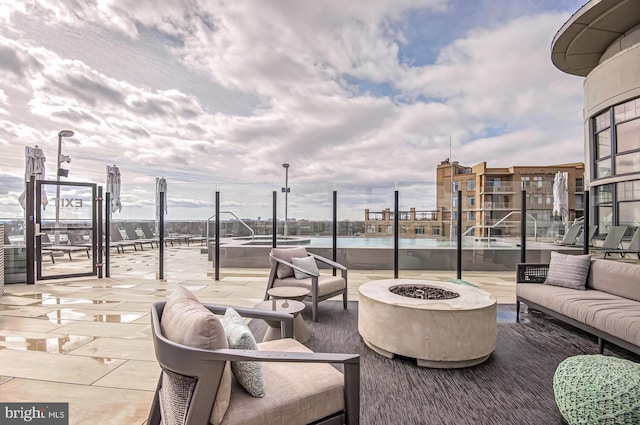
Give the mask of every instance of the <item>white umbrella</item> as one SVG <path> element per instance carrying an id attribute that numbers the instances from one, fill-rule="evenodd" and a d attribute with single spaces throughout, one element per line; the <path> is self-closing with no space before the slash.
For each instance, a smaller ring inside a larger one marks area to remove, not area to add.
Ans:
<path id="1" fill-rule="evenodd" d="M 160 215 L 161 211 L 164 211 L 164 214 L 167 214 L 167 183 L 165 177 L 156 178 L 156 192 L 155 207 L 156 229 L 157 234 L 159 229 L 158 230 Z M 163 205 L 160 205 L 160 194 L 162 191 L 165 195 Z"/>
<path id="2" fill-rule="evenodd" d="M 106 166 L 107 179 L 106 192 L 110 193 L 110 198 L 111 204 L 110 213 L 121 212 L 122 206 L 120 197 L 121 185 L 121 177 L 119 169 L 116 165 L 111 166 Z"/>
<path id="3" fill-rule="evenodd" d="M 34 147 L 25 147 L 25 181 L 29 182 L 32 176 L 35 176 L 36 180 L 45 180 L 45 166 L 46 158 L 42 150 L 37 145 Z M 42 190 L 41 203 L 43 210 L 48 204 L 48 199 L 46 193 L 46 191 Z M 26 207 L 26 189 L 19 197 L 19 202 L 24 210 Z"/>
<path id="4" fill-rule="evenodd" d="M 567 226 L 568 224 L 569 213 L 568 206 L 568 173 L 558 171 L 555 176 L 553 187 L 553 210 L 552 212 L 554 216 L 561 216 L 563 225 Z"/>

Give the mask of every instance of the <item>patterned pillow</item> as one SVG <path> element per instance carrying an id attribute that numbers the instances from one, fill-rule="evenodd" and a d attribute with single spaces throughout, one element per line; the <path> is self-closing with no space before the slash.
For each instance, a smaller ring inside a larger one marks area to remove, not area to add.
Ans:
<path id="1" fill-rule="evenodd" d="M 294 274 L 296 279 L 303 279 L 319 275 L 319 270 L 316 263 L 315 258 L 311 256 L 307 256 L 302 258 L 292 258 L 291 263 L 307 271 L 307 273 L 294 269 Z"/>
<path id="2" fill-rule="evenodd" d="M 232 308 L 228 307 L 224 315 L 223 323 L 228 342 L 229 348 L 233 349 L 254 350 L 258 349 L 255 339 L 243 318 Z M 262 367 L 259 362 L 247 361 L 236 361 L 231 363 L 231 368 L 238 382 L 248 393 L 254 397 L 265 397 Z"/>
<path id="3" fill-rule="evenodd" d="M 551 285 L 564 287 L 579 290 L 586 290 L 586 282 L 590 266 L 590 255 L 567 255 L 556 252 L 551 252 L 551 258 L 548 273 L 544 283 Z"/>

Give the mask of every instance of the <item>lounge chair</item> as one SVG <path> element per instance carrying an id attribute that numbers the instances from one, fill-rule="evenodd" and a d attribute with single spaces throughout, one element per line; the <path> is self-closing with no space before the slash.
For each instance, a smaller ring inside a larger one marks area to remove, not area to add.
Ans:
<path id="1" fill-rule="evenodd" d="M 598 228 L 598 224 L 593 226 L 589 227 L 589 235 L 587 243 L 589 247 L 590 246 L 592 245 L 592 240 L 596 233 Z M 584 230 L 583 230 L 578 237 L 575 244 L 576 247 L 583 247 L 584 245 L 584 237 L 585 233 Z"/>
<path id="2" fill-rule="evenodd" d="M 640 227 L 638 227 L 635 232 L 628 247 L 614 250 L 609 250 L 605 251 L 605 258 L 607 254 L 616 253 L 620 254 L 623 258 L 627 253 L 637 255 L 638 259 L 640 259 Z"/>
<path id="3" fill-rule="evenodd" d="M 127 240 L 131 240 L 135 242 L 141 244 L 139 245 L 143 251 L 143 244 L 150 244 L 150 247 L 153 248 L 156 241 L 154 238 L 139 237 L 136 231 L 136 226 L 132 223 L 121 223 L 127 235 Z"/>
<path id="4" fill-rule="evenodd" d="M 583 227 L 582 221 L 578 223 L 575 223 L 571 225 L 565 234 L 562 240 L 554 242 L 558 245 L 569 246 L 575 245 L 579 234 L 582 231 Z"/>
<path id="5" fill-rule="evenodd" d="M 612 226 L 609 231 L 604 241 L 602 246 L 598 247 L 591 248 L 597 252 L 603 252 L 605 258 L 610 254 L 608 253 L 616 252 L 621 248 L 622 240 L 629 226 Z M 624 255 L 620 252 L 621 257 Z"/>
<path id="6" fill-rule="evenodd" d="M 124 246 L 133 246 L 135 251 L 137 251 L 137 245 L 142 245 L 138 242 L 124 239 L 117 225 L 111 223 L 110 230 L 110 242 L 111 246 L 115 246 L 119 252 L 124 252 Z"/>
<path id="7" fill-rule="evenodd" d="M 47 245 L 42 247 L 41 252 L 44 254 L 49 254 L 53 263 L 55 263 L 54 252 L 60 252 L 68 255 L 70 261 L 72 261 L 72 257 L 71 254 L 75 252 L 85 252 L 88 258 L 90 258 L 90 251 L 93 247 L 89 245 L 77 245 L 73 243 L 75 236 L 71 231 L 67 236 L 69 245 Z"/>
<path id="8" fill-rule="evenodd" d="M 296 247 L 294 248 L 273 248 L 268 256 L 271 266 L 269 278 L 265 294 L 264 301 L 269 299 L 268 290 L 274 287 L 292 286 L 305 288 L 309 290 L 309 294 L 306 298 L 312 302 L 312 315 L 313 321 L 317 321 L 318 302 L 342 295 L 344 309 L 347 309 L 347 267 L 328 259 L 306 251 L 305 247 Z M 335 269 L 340 270 L 340 276 L 334 276 L 320 273 L 316 265 L 316 261 Z M 304 264 L 304 266 L 295 264 L 293 263 Z"/>
<path id="9" fill-rule="evenodd" d="M 154 238 L 157 242 L 158 238 L 154 233 L 149 224 L 150 223 L 140 223 L 139 225 L 144 234 L 147 239 Z M 164 241 L 165 247 L 169 242 L 173 247 L 174 242 L 178 242 L 179 245 L 181 245 L 181 242 L 187 240 L 188 235 L 186 236 L 165 236 Z"/>
<path id="10" fill-rule="evenodd" d="M 151 307 L 151 332 L 156 358 L 161 368 L 161 373 L 147 422 L 151 425 L 167 424 L 204 425 L 211 422 L 231 425 L 240 424 L 337 424 L 358 425 L 360 405 L 360 359 L 359 354 L 315 353 L 293 339 L 293 316 L 282 313 L 234 307 L 241 316 L 282 322 L 285 338 L 258 344 L 258 349 L 244 349 L 228 348 L 222 323 L 217 324 L 214 314 L 224 314 L 227 306 L 206 304 L 197 309 L 195 297 L 182 300 L 173 296 L 167 301 L 154 302 Z M 261 376 L 266 390 L 262 398 L 252 397 L 233 380 L 226 364 L 237 361 L 258 362 L 261 366 Z M 338 371 L 330 363 L 342 365 L 343 372 Z M 244 333 L 242 339 L 248 341 L 254 338 Z"/>

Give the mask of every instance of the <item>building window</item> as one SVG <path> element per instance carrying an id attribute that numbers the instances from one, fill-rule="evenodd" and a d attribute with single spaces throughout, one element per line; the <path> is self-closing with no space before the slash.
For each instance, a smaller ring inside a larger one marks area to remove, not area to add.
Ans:
<path id="1" fill-rule="evenodd" d="M 400 226 L 400 233 L 403 234 L 407 234 L 407 227 L 405 226 Z"/>
<path id="2" fill-rule="evenodd" d="M 416 235 L 424 235 L 426 234 L 424 226 L 416 226 L 414 230 Z"/>
<path id="3" fill-rule="evenodd" d="M 393 232 L 393 226 L 391 225 L 387 225 L 386 229 L 386 233 L 388 234 L 392 234 Z"/>
<path id="4" fill-rule="evenodd" d="M 583 192 L 584 190 L 584 179 L 582 178 L 576 178 L 576 192 Z"/>
<path id="5" fill-rule="evenodd" d="M 440 235 L 440 230 L 439 226 L 433 226 L 432 229 L 432 235 L 436 236 L 439 235 Z"/>
<path id="6" fill-rule="evenodd" d="M 367 226 L 367 233 L 375 233 L 376 231 L 375 225 L 369 224 Z"/>
<path id="7" fill-rule="evenodd" d="M 529 187 L 530 183 L 530 177 L 528 176 L 522 176 L 520 177 L 521 183 L 521 188 L 522 190 L 526 190 Z"/>
<path id="8" fill-rule="evenodd" d="M 466 190 L 470 192 L 473 191 L 475 191 L 476 183 L 475 179 L 470 179 L 466 180 Z"/>
<path id="9" fill-rule="evenodd" d="M 466 214 L 466 221 L 475 221 L 475 217 L 476 213 L 475 211 L 467 211 Z"/>
<path id="10" fill-rule="evenodd" d="M 475 196 L 467 196 L 466 199 L 466 205 L 469 206 L 475 206 Z"/>
<path id="11" fill-rule="evenodd" d="M 459 191 L 459 183 L 458 181 L 454 181 L 453 184 L 452 188 L 452 192 L 455 193 Z"/>
<path id="12" fill-rule="evenodd" d="M 543 180 L 542 176 L 534 176 L 533 179 L 534 183 L 534 187 L 538 188 L 542 188 L 543 186 Z"/>
<path id="13" fill-rule="evenodd" d="M 593 144 L 593 178 L 597 179 L 612 176 L 638 172 L 640 168 L 640 97 L 613 107 L 604 111 L 593 118 L 593 125 L 594 131 L 592 136 Z M 612 108 L 613 110 L 613 123 L 611 122 Z M 615 125 L 615 132 L 611 131 Z"/>
<path id="14" fill-rule="evenodd" d="M 543 203 L 543 195 L 537 195 L 534 195 L 533 200 L 534 198 L 534 205 L 537 207 L 542 207 Z"/>
<path id="15" fill-rule="evenodd" d="M 599 186 L 596 188 L 594 204 L 596 208 L 599 232 L 606 234 L 613 223 L 613 184 L 608 184 Z"/>
<path id="16" fill-rule="evenodd" d="M 457 206 L 458 203 L 457 201 L 458 201 L 457 197 L 453 197 L 452 200 L 452 208 L 457 208 L 458 204 Z"/>

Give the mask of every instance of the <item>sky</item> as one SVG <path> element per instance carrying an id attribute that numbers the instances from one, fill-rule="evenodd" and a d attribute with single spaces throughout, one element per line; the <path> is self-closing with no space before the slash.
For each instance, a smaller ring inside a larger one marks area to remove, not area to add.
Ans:
<path id="1" fill-rule="evenodd" d="M 156 177 L 166 177 L 169 188 L 169 212 L 205 219 L 211 210 L 213 191 L 220 190 L 227 203 L 222 206 L 250 217 L 270 215 L 271 192 L 284 186 L 285 174 L 282 163 L 289 163 L 290 216 L 315 216 L 306 206 L 317 201 L 324 212 L 331 199 L 313 195 L 349 186 L 343 202 L 351 202 L 361 219 L 363 208 L 382 208 L 394 195 L 386 192 L 403 186 L 424 196 L 409 206 L 433 208 L 436 165 L 449 156 L 467 166 L 486 161 L 489 167 L 544 165 L 584 161 L 582 78 L 565 74 L 552 66 L 550 52 L 552 37 L 585 0 L 324 0 L 223 1 L 209 0 L 0 0 L 0 218 L 20 214 L 14 201 L 23 189 L 25 147 L 40 146 L 47 157 L 47 178 L 55 179 L 55 161 L 59 130 L 74 130 L 74 137 L 63 139 L 63 153 L 71 157 L 69 180 L 105 184 L 106 165 L 118 165 L 123 179 L 123 203 L 132 215 L 152 212 Z"/>

